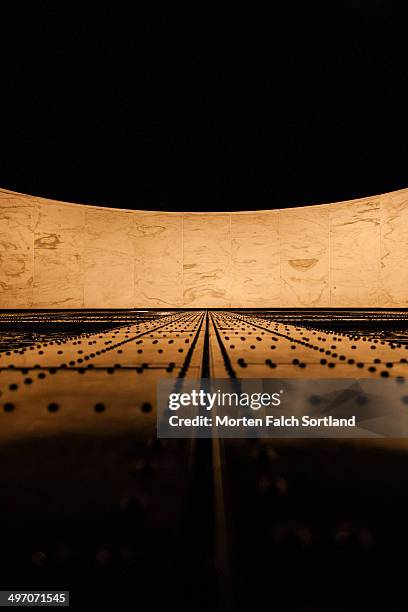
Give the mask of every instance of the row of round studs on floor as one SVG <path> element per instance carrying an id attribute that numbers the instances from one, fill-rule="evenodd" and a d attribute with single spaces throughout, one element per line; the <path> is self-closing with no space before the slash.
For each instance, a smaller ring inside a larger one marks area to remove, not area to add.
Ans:
<path id="1" fill-rule="evenodd" d="M 364 341 L 368 340 L 366 341 L 372 340 L 373 344 L 370 348 L 375 351 L 376 347 L 375 344 L 379 343 L 383 345 L 387 343 L 385 341 L 381 341 L 376 339 L 374 340 L 367 338 L 360 338 Z M 332 339 L 319 336 L 318 335 L 317 340 L 325 342 L 328 341 L 333 341 L 342 342 L 342 338 L 334 337 Z M 408 351 L 408 345 L 397 344 L 393 344 L 389 347 L 393 349 L 398 348 L 402 348 L 403 345 Z M 357 349 L 357 345 L 352 345 L 351 348 L 353 349 Z M 308 341 L 310 339 L 303 335 L 304 340 Z M 293 341 L 299 341 L 298 339 L 292 338 Z M 331 348 L 337 348 L 334 344 Z M 316 331 L 312 333 L 316 336 Z M 288 332 L 289 330 L 287 327 L 286 329 Z M 354 339 L 360 339 L 358 338 L 351 338 Z M 248 332 L 249 334 L 252 332 Z M 237 333 L 239 332 L 234 332 Z"/>
<path id="2" fill-rule="evenodd" d="M 389 340 L 381 340 L 381 339 L 363 336 L 356 334 L 349 334 L 340 332 L 336 332 L 337 335 L 341 335 L 345 338 L 352 340 L 359 340 L 365 342 L 371 342 L 374 344 L 388 345 L 390 349 L 403 348 L 408 351 L 408 344 L 404 343 L 396 342 Z M 309 328 L 315 336 L 319 331 L 321 334 L 321 330 L 312 331 L 314 328 Z M 341 342 L 343 339 L 334 337 L 331 339 Z M 322 339 L 323 341 L 327 341 L 323 338 L 318 338 L 316 339 Z M 350 348 L 358 348 L 354 346 Z M 376 347 L 371 346 L 372 349 Z"/>
<path id="3" fill-rule="evenodd" d="M 83 361 L 87 361 L 95 356 L 103 354 L 129 342 L 129 340 L 124 340 L 124 341 L 117 343 L 111 347 L 109 347 L 99 350 L 95 351 L 95 353 L 91 353 L 75 360 L 68 361 L 68 365 L 73 366 L 77 363 L 83 363 Z M 138 349 L 137 351 L 138 355 L 143 353 L 143 349 Z M 157 352 L 162 355 L 163 349 L 159 348 Z M 184 342 L 185 344 L 189 344 L 190 340 L 187 338 Z M 179 347 L 178 352 L 183 353 L 184 349 Z M 124 352 L 120 349 L 116 352 L 121 355 Z M 139 344 L 143 342 L 143 340 L 138 340 L 135 344 Z M 78 350 L 78 354 L 83 354 L 83 350 Z M 175 341 L 172 339 L 167 342 L 171 344 Z M 44 354 L 44 351 L 39 351 L 38 354 Z M 58 354 L 63 354 L 63 351 L 57 351 Z M 158 340 L 156 340 L 152 343 L 158 343 Z M 108 344 L 112 341 L 109 341 L 104 344 Z M 11 364 L 7 367 L 10 367 L 14 364 Z M 64 366 L 62 363 L 59 367 Z M 194 334 L 190 333 L 189 335 L 191 336 Z M 153 337 L 153 334 L 150 336 Z"/>
<path id="4" fill-rule="evenodd" d="M 265 364 L 274 369 L 281 365 L 287 366 L 287 363 L 283 364 L 278 364 L 274 362 L 270 359 L 266 359 Z M 297 359 L 292 359 L 292 365 L 296 365 L 301 368 L 306 368 L 307 364 Z M 336 363 L 328 362 L 325 358 L 320 360 L 321 365 L 326 365 L 330 368 L 335 368 Z M 248 367 L 248 363 L 246 362 L 244 358 L 238 358 L 237 362 L 240 367 L 244 368 Z M 383 371 L 380 373 L 382 377 L 389 377 L 389 371 Z M 367 369 L 371 372 L 375 372 L 377 368 L 371 366 Z M 356 366 L 359 368 L 363 368 L 365 364 L 361 363 L 357 363 Z M 349 360 L 349 363 L 354 363 L 354 360 Z M 400 379 L 403 377 L 399 377 Z"/>
<path id="5" fill-rule="evenodd" d="M 313 345 L 309 343 L 289 336 L 287 339 L 325 353 L 326 354 L 330 354 L 335 358 L 337 357 L 343 361 L 347 359 L 344 355 L 339 355 L 328 350 Z M 335 364 L 324 359 L 319 362 L 323 365 L 326 365 L 330 368 L 334 368 Z M 295 358 L 292 363 L 302 368 L 306 367 L 306 364 Z M 244 359 L 241 358 L 236 361 L 242 367 L 248 367 Z M 274 368 L 278 366 L 269 359 L 268 358 L 265 363 Z M 379 374 L 383 377 L 388 377 L 390 372 L 383 371 Z M 377 367 L 369 365 L 368 370 L 371 372 L 375 372 Z M 356 367 L 360 368 L 364 367 L 363 362 L 357 362 Z M 385 367 L 389 368 L 393 367 L 392 362 L 387 362 Z M 355 363 L 355 359 L 349 359 L 348 362 L 350 365 Z M 399 363 L 407 363 L 406 359 L 402 358 Z M 341 341 L 337 336 L 332 340 Z M 320 336 L 317 338 L 325 341 L 327 340 Z M 376 359 L 375 363 L 381 363 L 380 359 Z M 296 349 L 296 346 L 292 345 L 291 350 Z M 356 349 L 358 347 L 354 345 L 350 348 Z M 337 345 L 332 345 L 331 348 L 335 349 Z M 230 348 L 236 348 L 233 344 Z M 256 348 L 253 344 L 250 348 Z M 274 344 L 270 348 L 275 349 Z M 374 345 L 370 348 L 375 349 Z M 310 338 L 303 337 L 307 340 Z M 225 339 L 229 339 L 229 337 L 225 337 Z M 241 338 L 241 340 L 245 340 L 245 338 Z M 240 332 L 234 332 L 237 334 Z M 260 337 L 259 340 L 263 340 Z"/>
<path id="6" fill-rule="evenodd" d="M 33 345 L 28 346 L 21 349 L 14 349 L 13 353 L 20 354 L 24 354 L 28 350 L 41 349 L 47 346 L 56 345 L 61 345 L 65 344 L 74 340 L 73 345 L 81 345 L 83 338 L 88 338 L 95 337 L 95 334 L 87 333 L 76 335 L 68 336 L 58 341 L 48 341 L 41 344 Z M 113 338 L 121 332 L 117 330 L 113 332 L 111 337 Z M 5 355 L 9 357 L 12 353 L 11 351 L 6 351 Z M 107 336 L 99 335 L 99 339 L 102 339 Z M 96 343 L 96 339 L 91 342 L 88 342 L 88 344 Z M 176 325 L 173 323 L 168 323 L 170 327 Z M 124 331 L 130 333 L 130 329 L 128 328 Z M 148 330 L 148 326 L 146 324 L 144 329 Z M 38 354 L 43 354 L 42 350 L 40 350 Z M 163 325 L 163 319 L 159 322 Z M 107 341 L 107 343 L 111 343 L 113 341 Z M 126 334 L 125 337 L 129 337 Z M 153 334 L 150 336 L 153 337 Z M 0 355 L 1 358 L 1 352 Z"/>
<path id="7" fill-rule="evenodd" d="M 144 362 L 141 366 L 137 366 L 133 368 L 126 367 L 126 369 L 134 369 L 138 374 L 142 373 L 147 369 L 149 369 L 149 364 Z M 118 369 L 122 367 L 119 363 L 113 367 L 106 368 L 106 374 L 112 374 Z M 164 368 L 169 374 L 173 371 L 176 366 L 175 362 L 171 362 Z M 76 371 L 80 374 L 85 374 L 87 370 L 91 370 L 95 367 L 89 364 L 88 368 L 78 368 Z M 7 387 L 11 391 L 16 391 L 19 389 L 19 385 L 16 383 L 12 383 Z M 23 382 L 25 385 L 29 385 L 33 384 L 34 380 L 32 377 L 26 377 Z M 57 373 L 58 369 L 66 369 L 62 367 L 60 368 L 49 368 L 48 373 L 52 375 Z M 46 378 L 46 372 L 41 372 L 37 374 L 37 378 L 42 380 Z M 28 368 L 20 371 L 24 376 L 29 372 Z M 0 391 L 0 397 L 2 394 L 1 389 Z"/>
<path id="8" fill-rule="evenodd" d="M 54 413 L 60 410 L 60 406 L 57 402 L 52 402 L 47 405 L 47 410 L 52 413 Z M 103 413 L 106 409 L 106 405 L 102 402 L 98 402 L 94 404 L 94 411 L 97 413 Z M 16 404 L 11 402 L 7 402 L 3 404 L 3 410 L 6 412 L 13 412 L 16 408 Z M 148 402 L 143 402 L 140 407 L 140 410 L 144 413 L 148 413 L 152 411 L 152 404 Z"/>
<path id="9" fill-rule="evenodd" d="M 332 340 L 341 342 L 343 340 L 339 337 L 342 336 L 351 340 L 361 340 L 365 342 L 370 342 L 383 344 L 389 344 L 393 345 L 392 348 L 400 348 L 404 345 L 404 348 L 408 349 L 407 345 L 392 341 L 386 341 L 378 339 L 374 339 L 370 336 L 365 336 L 361 334 L 351 333 L 342 332 L 336 331 Z M 308 326 L 300 327 L 295 327 L 296 330 L 301 332 L 305 329 L 311 330 L 314 336 L 318 333 L 321 333 L 321 330 Z M 325 337 L 318 337 L 319 340 L 326 341 Z M 274 322 L 270 322 L 266 324 L 269 328 Z M 278 329 L 280 323 L 274 323 L 275 327 Z M 285 330 L 289 330 L 288 326 L 284 326 Z M 334 332 L 332 332 L 328 331 L 325 333 L 330 334 Z"/>
<path id="10" fill-rule="evenodd" d="M 42 344 L 30 345 L 21 349 L 14 349 L 12 353 L 17 353 L 22 354 L 28 350 L 40 349 L 47 346 L 56 345 L 62 345 L 67 343 L 73 341 L 73 345 L 81 344 L 84 338 L 88 338 L 95 337 L 96 333 L 84 333 L 76 335 L 67 336 L 63 339 L 50 341 L 45 338 Z M 107 335 L 99 335 L 99 339 L 103 339 Z M 10 355 L 12 351 L 8 351 L 4 354 Z M 115 331 L 112 337 L 120 332 Z M 110 333 L 111 333 L 111 330 L 106 330 Z M 96 343 L 95 339 L 92 343 Z M 129 332 L 129 329 L 125 330 Z M 102 332 L 98 332 L 99 334 Z M 87 344 L 91 344 L 90 342 Z"/>

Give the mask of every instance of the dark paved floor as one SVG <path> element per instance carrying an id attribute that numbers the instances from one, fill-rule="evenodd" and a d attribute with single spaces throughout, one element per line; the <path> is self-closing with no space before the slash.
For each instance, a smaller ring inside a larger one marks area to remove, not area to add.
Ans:
<path id="1" fill-rule="evenodd" d="M 396 554 L 404 554 L 408 543 L 406 520 L 408 465 L 405 440 L 361 441 L 285 440 L 157 440 L 155 395 L 157 378 L 235 377 L 240 378 L 388 378 L 403 387 L 407 370 L 408 324 L 406 311 L 264 311 L 107 311 L 1 312 L 0 317 L 0 575 L 8 586 L 72 588 L 74 609 L 92 610 L 91 595 L 100 592 L 99 603 L 116 610 L 132 610 L 146 595 L 155 609 L 182 610 L 265 609 L 260 600 L 267 598 L 271 609 L 309 611 L 362 609 L 362 604 L 374 610 L 403 610 L 404 580 Z"/>

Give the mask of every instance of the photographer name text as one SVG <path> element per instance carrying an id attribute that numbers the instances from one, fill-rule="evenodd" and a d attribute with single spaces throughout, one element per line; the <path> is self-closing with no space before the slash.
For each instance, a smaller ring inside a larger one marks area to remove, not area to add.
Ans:
<path id="1" fill-rule="evenodd" d="M 331 416 L 319 417 L 304 415 L 300 417 L 279 415 L 281 416 L 266 415 L 265 417 L 233 417 L 225 415 L 212 417 L 208 416 L 200 415 L 191 418 L 181 417 L 177 415 L 171 415 L 169 418 L 169 425 L 173 427 L 200 427 L 209 428 L 213 427 L 244 428 L 273 427 L 271 428 L 328 427 L 356 427 L 356 417 L 344 418 L 335 418 Z"/>

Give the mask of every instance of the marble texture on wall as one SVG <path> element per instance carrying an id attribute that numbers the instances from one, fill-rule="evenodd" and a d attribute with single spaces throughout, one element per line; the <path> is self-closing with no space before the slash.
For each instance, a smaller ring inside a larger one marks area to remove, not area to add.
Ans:
<path id="1" fill-rule="evenodd" d="M 381 238 L 380 246 L 381 250 L 380 269 L 380 305 L 397 308 L 403 304 L 408 305 L 408 190 L 401 191 L 381 196 L 380 201 L 381 218 L 380 222 Z"/>
<path id="2" fill-rule="evenodd" d="M 35 198 L 26 197 L 19 194 L 12 194 L 0 190 L 0 308 L 31 308 L 33 304 L 34 252 L 34 228 L 38 210 Z"/>
<path id="3" fill-rule="evenodd" d="M 329 284 L 329 221 L 328 212 L 326 207 L 312 206 L 280 211 L 281 268 L 281 305 L 287 307 L 323 307 L 329 304 L 330 289 Z"/>
<path id="4" fill-rule="evenodd" d="M 124 211 L 116 211 L 88 207 L 85 212 L 84 241 L 84 307 L 89 308 L 132 308 L 134 304 L 134 265 L 132 231 L 132 213 Z"/>
<path id="5" fill-rule="evenodd" d="M 87 308 L 248 307 L 408 307 L 408 189 L 377 196 L 337 203 L 280 210 L 226 213 L 175 213 L 121 210 L 65 203 L 20 194 L 0 189 L 0 308 Z"/>
<path id="6" fill-rule="evenodd" d="M 352 305 L 356 307 L 375 307 L 381 305 L 380 294 L 380 213 L 379 198 L 367 198 L 367 199 L 336 204 L 334 210 L 329 206 L 330 224 L 331 290 L 331 303 L 343 308 Z"/>
<path id="7" fill-rule="evenodd" d="M 279 307 L 281 303 L 280 260 L 279 211 L 274 211 L 248 213 L 250 212 L 231 214 L 231 302 L 236 307 Z"/>
<path id="8" fill-rule="evenodd" d="M 231 247 L 230 214 L 207 214 L 191 213 L 183 215 L 183 307 L 228 307 L 231 303 L 230 287 L 231 283 Z"/>
<path id="9" fill-rule="evenodd" d="M 82 308 L 84 304 L 83 258 L 84 236 L 85 210 L 79 206 L 75 207 L 49 201 L 45 201 L 38 208 L 37 221 L 34 230 L 34 272 L 33 305 L 36 308 Z"/>
<path id="10" fill-rule="evenodd" d="M 134 265 L 133 258 L 119 252 L 107 252 L 101 248 L 88 248 L 86 247 L 84 251 L 84 304 L 86 308 L 130 308 L 134 307 Z"/>
<path id="11" fill-rule="evenodd" d="M 144 308 L 149 307 L 182 307 L 182 214 L 177 214 L 140 212 L 134 215 L 132 233 L 134 253 L 135 271 L 134 300 L 137 305 Z"/>

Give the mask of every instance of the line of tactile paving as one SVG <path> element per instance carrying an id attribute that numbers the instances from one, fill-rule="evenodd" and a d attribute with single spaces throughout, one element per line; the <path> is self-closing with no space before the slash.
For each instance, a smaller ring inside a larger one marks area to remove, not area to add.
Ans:
<path id="1" fill-rule="evenodd" d="M 7 368 L 0 371 L 1 404 L 3 409 L 0 415 L 4 425 L 0 429 L 0 440 L 12 440 L 17 437 L 44 436 L 63 432 L 68 433 L 107 431 L 111 434 L 133 431 L 138 436 L 153 436 L 155 427 L 156 382 L 158 378 L 199 377 L 202 354 L 202 333 L 200 329 L 204 314 L 195 312 L 171 317 L 161 328 L 168 338 L 175 337 L 187 347 L 194 343 L 194 350 L 187 349 L 178 365 L 169 367 L 168 360 L 177 349 L 167 344 L 169 353 L 166 357 L 167 367 L 159 367 L 153 362 L 136 367 L 114 367 L 116 358 L 110 350 L 109 368 L 101 364 L 97 367 L 88 368 L 84 367 Z M 150 329 L 139 328 L 139 334 L 148 333 L 155 329 L 156 336 L 158 330 L 152 325 Z M 192 343 L 185 344 L 185 334 Z M 129 342 L 125 332 L 123 342 Z M 128 328 L 130 337 L 133 329 Z"/>
<path id="2" fill-rule="evenodd" d="M 150 320 L 146 323 L 141 323 L 108 330 L 104 333 L 85 333 L 77 336 L 39 343 L 17 350 L 4 352 L 0 356 L 0 368 L 19 367 L 27 368 L 42 367 L 85 367 L 98 356 L 112 351 L 132 341 L 166 327 L 171 330 L 181 321 L 192 316 L 178 314 Z"/>
<path id="3" fill-rule="evenodd" d="M 253 377 L 331 377 L 350 377 L 369 378 L 394 376 L 403 377 L 406 372 L 406 348 L 401 345 L 388 346 L 391 343 L 371 342 L 339 333 L 333 334 L 311 330 L 298 326 L 284 324 L 259 317 L 233 313 L 215 313 L 214 317 L 231 361 L 239 371 L 239 376 L 244 378 Z"/>
<path id="4" fill-rule="evenodd" d="M 167 325 L 159 329 L 154 330 L 129 342 L 115 346 L 110 350 L 95 357 L 92 363 L 96 367 L 112 365 L 118 367 L 127 367 L 164 369 L 169 368 L 173 369 L 182 367 L 184 360 L 199 324 L 200 314 L 195 313 L 190 316 L 179 320 L 178 324 L 173 326 Z"/>

